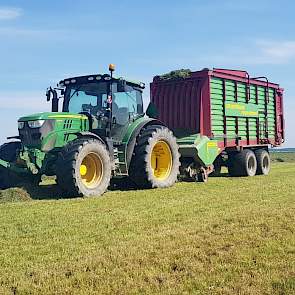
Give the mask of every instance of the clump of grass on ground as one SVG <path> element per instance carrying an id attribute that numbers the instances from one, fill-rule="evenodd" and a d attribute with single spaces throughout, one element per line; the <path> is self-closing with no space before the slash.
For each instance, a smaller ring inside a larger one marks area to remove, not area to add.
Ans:
<path id="1" fill-rule="evenodd" d="M 15 202 L 19 202 L 30 201 L 31 199 L 30 195 L 29 194 L 25 189 L 21 188 L 11 188 L 9 189 L 0 191 L 0 203 Z"/>
<path id="2" fill-rule="evenodd" d="M 274 163 L 270 176 L 257 176 L 249 178 L 238 178 L 222 177 L 210 178 L 208 184 L 194 183 L 179 183 L 167 189 L 128 191 L 110 191 L 101 197 L 60 200 L 53 199 L 49 200 L 0 204 L 0 294 L 223 294 L 261 294 L 290 295 L 295 293 L 295 237 L 294 233 L 295 215 L 295 190 L 294 186 L 295 168 L 294 163 Z M 35 194 L 42 199 L 42 190 Z"/>

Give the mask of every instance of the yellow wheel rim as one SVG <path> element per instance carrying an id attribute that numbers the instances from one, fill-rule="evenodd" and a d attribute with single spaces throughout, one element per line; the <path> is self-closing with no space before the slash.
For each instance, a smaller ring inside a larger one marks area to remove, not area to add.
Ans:
<path id="1" fill-rule="evenodd" d="M 151 165 L 153 172 L 154 177 L 160 180 L 164 180 L 169 177 L 171 171 L 172 165 L 172 155 L 171 150 L 168 144 L 164 141 L 158 141 L 154 146 L 152 150 L 151 157 Z"/>
<path id="2" fill-rule="evenodd" d="M 103 176 L 103 164 L 100 157 L 96 154 L 94 153 L 90 153 L 84 158 L 80 166 L 80 174 L 83 184 L 88 188 L 92 188 L 96 187 L 100 183 Z"/>

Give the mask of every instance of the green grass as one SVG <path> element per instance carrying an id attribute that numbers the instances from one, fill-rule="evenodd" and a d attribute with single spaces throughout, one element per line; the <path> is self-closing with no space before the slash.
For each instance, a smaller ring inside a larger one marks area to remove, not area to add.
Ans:
<path id="1" fill-rule="evenodd" d="M 291 152 L 271 152 L 271 158 L 273 162 L 291 162 L 295 163 L 295 153 Z"/>
<path id="2" fill-rule="evenodd" d="M 48 199 L 22 202 L 14 202 L 18 193 L 26 195 L 22 200 L 28 200 L 28 195 L 19 189 L 12 189 L 1 192 L 0 198 L 3 202 L 0 206 L 0 294 L 217 294 L 278 294 L 282 295 L 295 293 L 295 237 L 294 233 L 295 215 L 295 167 L 294 163 L 274 163 L 271 174 L 267 177 L 259 176 L 248 178 L 232 178 L 228 177 L 210 178 L 208 184 L 194 183 L 178 183 L 174 187 L 165 189 L 134 191 L 117 191 L 107 192 L 103 197 L 84 199 L 50 199 L 49 188 L 43 187 L 32 193 L 34 199 Z"/>

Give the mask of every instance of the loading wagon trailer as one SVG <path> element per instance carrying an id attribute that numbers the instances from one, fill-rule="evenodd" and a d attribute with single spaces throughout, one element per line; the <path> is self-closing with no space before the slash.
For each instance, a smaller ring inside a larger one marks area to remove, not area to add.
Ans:
<path id="1" fill-rule="evenodd" d="M 155 76 L 151 85 L 151 102 L 156 106 L 158 113 L 158 119 L 165 123 L 174 133 L 177 137 L 182 159 L 182 169 L 188 169 L 191 177 L 195 175 L 203 180 L 207 179 L 206 175 L 212 172 L 212 165 L 214 161 L 214 170 L 218 173 L 222 165 L 228 166 L 231 176 L 251 176 L 257 174 L 268 174 L 270 167 L 270 161 L 268 151 L 268 146 L 280 146 L 284 141 L 283 89 L 277 84 L 269 82 L 266 77 L 251 78 L 246 71 L 241 71 L 221 69 L 204 70 L 189 73 L 186 77 L 163 79 L 163 77 Z"/>

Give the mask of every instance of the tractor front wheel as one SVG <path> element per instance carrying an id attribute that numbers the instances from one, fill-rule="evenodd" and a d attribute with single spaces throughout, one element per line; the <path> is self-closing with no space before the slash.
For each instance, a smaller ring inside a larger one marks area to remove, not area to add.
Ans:
<path id="1" fill-rule="evenodd" d="M 69 195 L 76 196 L 98 196 L 103 194 L 107 189 L 109 185 L 111 176 L 111 163 L 109 153 L 103 143 L 94 139 L 78 139 L 69 143 L 60 153 L 56 165 L 57 184 Z"/>

